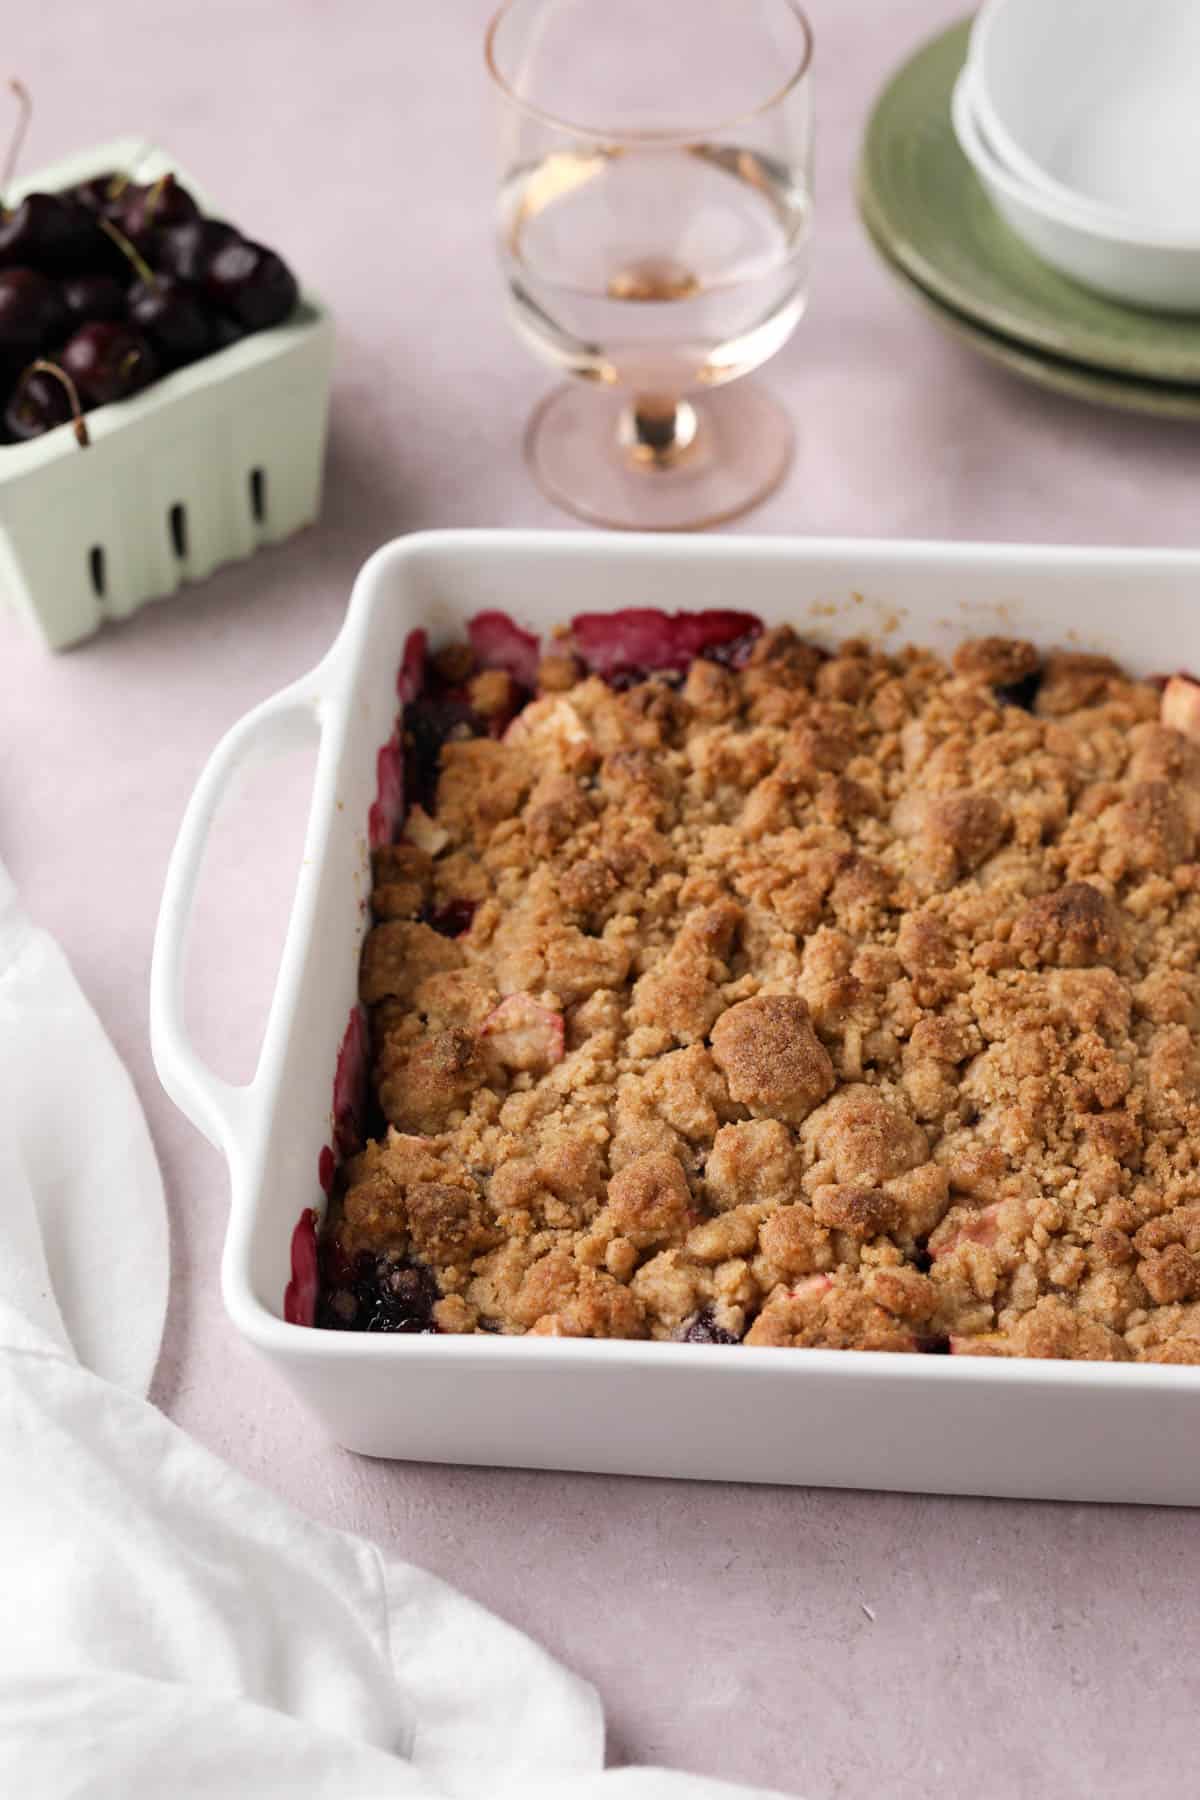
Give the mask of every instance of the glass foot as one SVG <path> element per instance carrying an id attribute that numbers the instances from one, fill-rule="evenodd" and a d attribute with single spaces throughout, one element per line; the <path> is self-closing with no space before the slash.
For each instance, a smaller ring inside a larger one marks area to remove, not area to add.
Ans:
<path id="1" fill-rule="evenodd" d="M 746 512 L 776 489 L 791 460 L 795 433 L 786 411 L 764 390 L 744 379 L 680 403 L 640 401 L 636 413 L 627 394 L 572 382 L 556 389 L 541 402 L 529 422 L 525 444 L 527 459 L 540 486 L 555 503 L 588 521 L 624 530 L 688 530 L 714 525 Z"/>

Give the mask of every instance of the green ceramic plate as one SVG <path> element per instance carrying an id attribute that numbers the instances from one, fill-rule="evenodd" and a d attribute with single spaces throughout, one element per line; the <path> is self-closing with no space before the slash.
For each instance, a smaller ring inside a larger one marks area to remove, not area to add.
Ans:
<path id="1" fill-rule="evenodd" d="M 966 55 L 970 21 L 963 21 L 927 44 L 894 76 L 878 100 L 868 124 L 858 175 L 859 209 L 875 240 L 923 290 L 979 325 L 1059 358 L 1147 381 L 1200 384 L 1200 320 L 1142 312 L 1091 293 L 1044 265 L 999 218 L 958 146 L 950 119 L 951 92 Z"/>
<path id="2" fill-rule="evenodd" d="M 897 263 L 884 244 L 870 234 L 880 256 L 901 286 L 940 327 L 991 361 L 1044 388 L 1107 407 L 1164 418 L 1200 421 L 1200 387 L 1180 386 L 1119 376 L 1096 368 L 1052 357 L 987 330 L 924 289 Z"/>

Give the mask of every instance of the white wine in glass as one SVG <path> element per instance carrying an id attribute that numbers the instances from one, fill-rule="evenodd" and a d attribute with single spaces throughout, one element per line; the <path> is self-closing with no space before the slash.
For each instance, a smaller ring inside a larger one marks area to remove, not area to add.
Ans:
<path id="1" fill-rule="evenodd" d="M 533 470 L 554 499 L 586 517 L 621 526 L 670 529 L 713 522 L 743 511 L 774 486 L 786 467 L 793 435 L 785 414 L 755 385 L 719 392 L 781 349 L 803 314 L 807 290 L 811 191 L 811 34 L 788 0 L 509 0 L 489 34 L 489 65 L 501 91 L 502 169 L 498 226 L 500 255 L 516 330 L 542 359 L 577 380 L 554 392 L 535 414 L 527 441 Z M 640 34 L 632 60 L 621 48 L 636 25 Z"/>

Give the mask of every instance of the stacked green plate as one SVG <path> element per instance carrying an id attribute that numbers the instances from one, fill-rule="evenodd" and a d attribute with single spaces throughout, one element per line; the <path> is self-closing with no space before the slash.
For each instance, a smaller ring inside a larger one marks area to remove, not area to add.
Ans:
<path id="1" fill-rule="evenodd" d="M 1009 230 L 992 205 L 957 144 L 949 114 L 952 91 L 967 54 L 970 20 L 934 38 L 897 72 L 880 97 L 869 121 L 858 173 L 858 207 L 876 249 L 907 291 L 946 329 L 994 361 L 1039 384 L 1119 409 L 1200 420 L 1200 320 L 1139 311 L 1089 292 L 1045 265 Z"/>

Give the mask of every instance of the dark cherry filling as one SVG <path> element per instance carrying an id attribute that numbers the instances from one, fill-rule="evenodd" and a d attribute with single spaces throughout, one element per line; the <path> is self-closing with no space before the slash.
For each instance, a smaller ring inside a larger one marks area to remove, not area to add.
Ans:
<path id="1" fill-rule="evenodd" d="M 426 693 L 405 707 L 404 728 L 406 755 L 405 770 L 411 799 L 431 815 L 435 812 L 440 755 L 447 740 L 483 736 L 487 727 L 468 703 L 462 690 L 445 690 L 441 695 Z"/>
<path id="2" fill-rule="evenodd" d="M 312 1208 L 304 1208 L 293 1231 L 290 1249 L 291 1278 L 286 1286 L 283 1301 L 283 1314 L 286 1322 L 308 1326 L 317 1322 L 316 1316 L 321 1302 L 321 1282 L 320 1253 L 317 1234 L 317 1214 Z"/>
<path id="3" fill-rule="evenodd" d="M 324 1328 L 408 1334 L 427 1334 L 436 1332 L 432 1311 L 440 1295 L 431 1270 L 390 1254 L 378 1255 L 362 1250 L 347 1271 L 342 1257 L 328 1254 L 322 1257 L 324 1275 L 316 1322 Z M 342 1264 L 335 1273 L 333 1263 Z"/>
<path id="4" fill-rule="evenodd" d="M 509 673 L 520 686 L 531 692 L 537 687 L 540 656 L 539 639 L 533 634 L 522 629 L 505 613 L 498 611 L 485 611 L 474 616 L 468 624 L 468 637 L 479 666 L 485 669 L 502 669 Z"/>
<path id="5" fill-rule="evenodd" d="M 1015 682 L 996 685 L 993 689 L 994 695 L 1002 706 L 1013 706 L 1032 711 L 1044 679 L 1043 671 L 1035 670 Z"/>
<path id="6" fill-rule="evenodd" d="M 933 1266 L 933 1256 L 927 1249 L 921 1248 L 914 1252 L 913 1259 L 914 1266 L 920 1273 L 928 1273 Z"/>
<path id="7" fill-rule="evenodd" d="M 363 1129 L 365 1143 L 386 1141 L 389 1125 L 383 1112 L 376 1087 L 372 1083 L 368 1090 Z"/>
<path id="8" fill-rule="evenodd" d="M 629 686 L 649 673 L 684 673 L 697 657 L 713 657 L 722 650 L 731 655 L 734 643 L 750 642 L 762 632 L 762 622 L 753 614 L 718 610 L 670 615 L 657 609 L 632 608 L 610 613 L 577 615 L 571 622 L 572 647 L 590 671 L 619 686 Z"/>
<path id="9" fill-rule="evenodd" d="M 427 634 L 422 628 L 409 633 L 405 643 L 401 664 L 397 679 L 397 692 L 401 703 L 407 704 L 415 700 L 422 692 L 426 683 L 427 661 Z"/>
<path id="10" fill-rule="evenodd" d="M 369 1052 L 366 1018 L 361 1008 L 356 1006 L 351 1013 L 337 1057 L 333 1090 L 334 1144 L 340 1158 L 344 1160 L 358 1153 L 364 1145 L 364 1123 L 368 1093 L 367 1073 Z"/>
<path id="11" fill-rule="evenodd" d="M 702 1310 L 689 1322 L 679 1335 L 679 1341 L 700 1344 L 736 1344 L 741 1341 L 738 1337 L 716 1323 L 713 1309 L 709 1307 Z"/>
<path id="12" fill-rule="evenodd" d="M 455 899 L 435 908 L 426 908 L 422 915 L 422 922 L 429 924 L 435 931 L 449 938 L 456 938 L 464 934 L 469 928 L 477 907 L 477 902 L 465 899 Z"/>
<path id="13" fill-rule="evenodd" d="M 740 670 L 748 663 L 755 641 L 761 634 L 762 627 L 760 623 L 755 629 L 721 643 L 712 644 L 701 650 L 699 654 L 702 660 L 711 661 L 733 670 Z"/>
<path id="14" fill-rule="evenodd" d="M 608 686 L 615 692 L 621 693 L 628 691 L 649 679 L 649 670 L 634 666 L 614 669 L 603 677 Z"/>
<path id="15" fill-rule="evenodd" d="M 951 1343 L 948 1335 L 935 1335 L 918 1340 L 918 1350 L 924 1354 L 947 1355 L 951 1353 Z"/>

